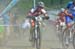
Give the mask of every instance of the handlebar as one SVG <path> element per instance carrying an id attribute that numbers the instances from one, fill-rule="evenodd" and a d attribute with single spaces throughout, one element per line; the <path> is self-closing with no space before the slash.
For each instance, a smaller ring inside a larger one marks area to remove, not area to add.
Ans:
<path id="1" fill-rule="evenodd" d="M 25 18 L 36 19 L 34 18 L 38 16 L 28 16 Z M 43 20 L 48 20 L 49 19 L 48 15 L 47 17 L 42 17 Z"/>
<path id="2" fill-rule="evenodd" d="M 26 18 L 34 19 L 36 17 L 34 16 L 27 16 Z"/>

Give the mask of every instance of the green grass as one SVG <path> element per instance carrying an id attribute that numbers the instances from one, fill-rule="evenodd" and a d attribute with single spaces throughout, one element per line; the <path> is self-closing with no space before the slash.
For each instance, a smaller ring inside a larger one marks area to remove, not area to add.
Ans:
<path id="1" fill-rule="evenodd" d="M 5 31 L 4 33 L 5 30 L 3 26 L 0 26 L 0 40 L 4 38 L 4 35 Z"/>
<path id="2" fill-rule="evenodd" d="M 0 33 L 4 32 L 4 26 L 0 26 Z"/>

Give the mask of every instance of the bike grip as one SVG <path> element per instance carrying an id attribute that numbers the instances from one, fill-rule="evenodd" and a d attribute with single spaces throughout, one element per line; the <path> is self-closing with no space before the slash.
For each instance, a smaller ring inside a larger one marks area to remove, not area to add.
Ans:
<path id="1" fill-rule="evenodd" d="M 44 18 L 48 20 L 49 18 L 49 17 L 48 15 L 47 17 Z"/>
<path id="2" fill-rule="evenodd" d="M 42 18 L 44 19 L 43 20 L 45 20 L 45 19 L 48 20 L 50 18 L 47 16 Z"/>

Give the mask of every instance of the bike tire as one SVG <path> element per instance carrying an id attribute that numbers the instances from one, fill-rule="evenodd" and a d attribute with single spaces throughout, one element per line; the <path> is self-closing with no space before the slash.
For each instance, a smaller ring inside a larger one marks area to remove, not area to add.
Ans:
<path id="1" fill-rule="evenodd" d="M 41 39 L 40 34 L 41 36 L 40 32 L 40 28 L 38 26 L 37 29 L 37 38 L 35 38 L 35 45 L 36 49 L 40 49 L 41 45 Z"/>
<path id="2" fill-rule="evenodd" d="M 68 39 L 69 34 L 69 30 L 67 30 L 67 31 L 63 33 L 62 41 L 62 45 L 64 49 L 67 49 L 69 45 L 69 42 L 67 45 L 66 41 L 70 42 L 69 41 L 69 37 Z"/>
<path id="3" fill-rule="evenodd" d="M 73 48 L 75 49 L 75 34 L 74 32 L 73 39 Z"/>
<path id="4" fill-rule="evenodd" d="M 60 26 L 59 25 L 58 29 L 61 33 L 62 32 L 62 28 L 64 27 Z"/>
<path id="5" fill-rule="evenodd" d="M 35 45 L 35 41 L 34 37 L 35 39 L 34 34 L 34 26 L 31 31 L 30 29 L 30 39 L 31 37 L 30 42 L 32 43 L 32 47 L 36 46 Z"/>

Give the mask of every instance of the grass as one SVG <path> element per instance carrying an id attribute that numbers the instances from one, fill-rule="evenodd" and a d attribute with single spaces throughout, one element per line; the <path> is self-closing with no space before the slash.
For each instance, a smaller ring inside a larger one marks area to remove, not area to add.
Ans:
<path id="1" fill-rule="evenodd" d="M 3 32 L 4 32 L 4 26 L 0 26 L 0 33 Z"/>
<path id="2" fill-rule="evenodd" d="M 4 36 L 4 31 L 5 31 L 3 26 L 0 26 L 0 38 L 1 40 Z"/>

